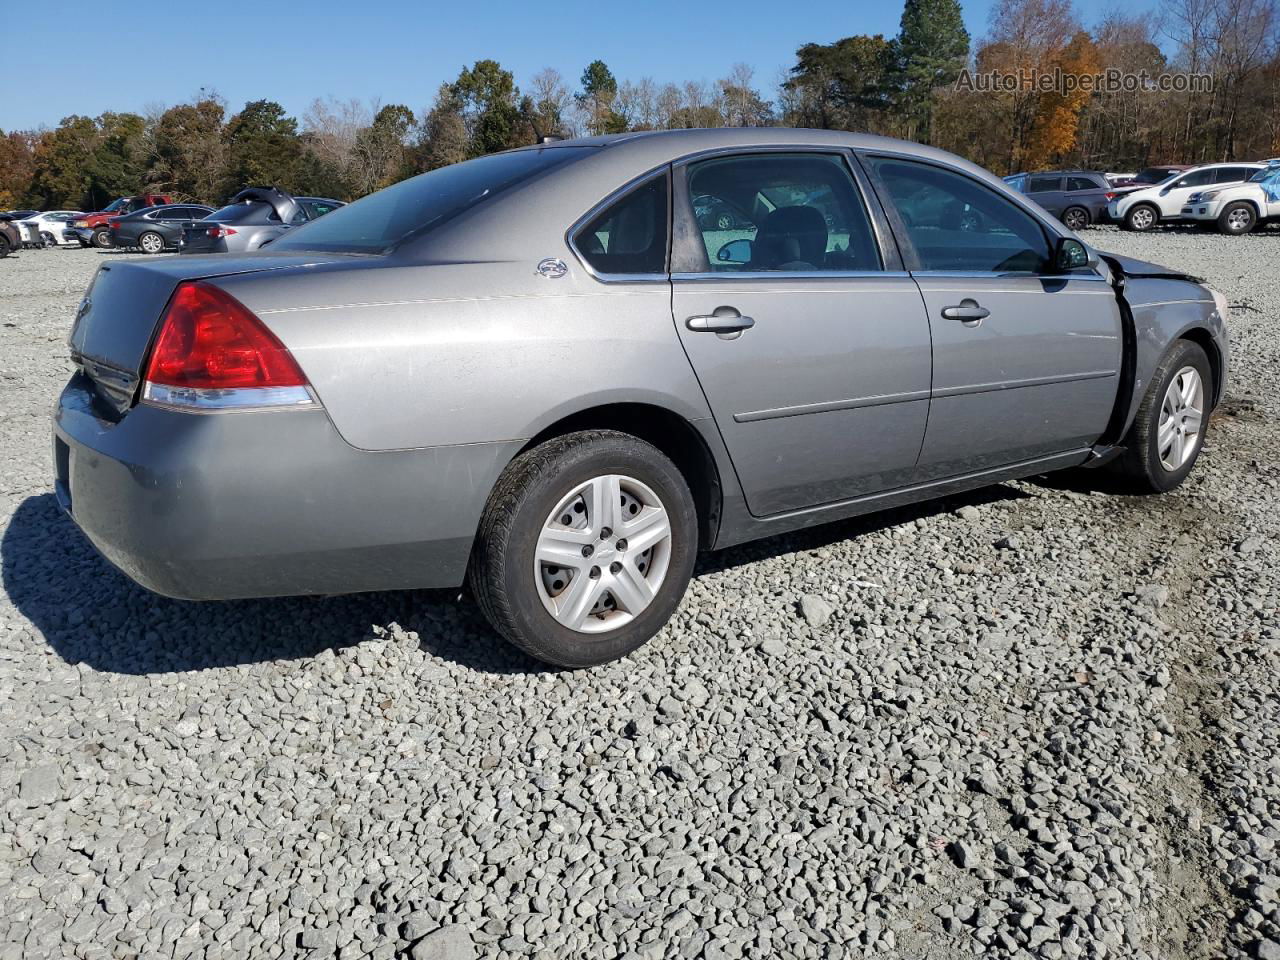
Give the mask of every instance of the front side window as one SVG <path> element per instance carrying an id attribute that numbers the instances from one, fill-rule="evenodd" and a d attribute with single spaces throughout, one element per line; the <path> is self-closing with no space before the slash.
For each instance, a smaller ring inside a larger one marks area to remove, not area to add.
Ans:
<path id="1" fill-rule="evenodd" d="M 1032 177 L 1030 181 L 1029 193 L 1037 193 L 1055 191 L 1061 189 L 1061 185 L 1062 181 L 1060 177 L 1052 176 L 1047 177 Z"/>
<path id="2" fill-rule="evenodd" d="M 932 271 L 989 272 L 999 273 L 1044 272 L 1051 261 L 1050 247 L 1042 226 L 1031 214 L 984 185 L 964 175 L 930 164 L 888 157 L 872 157 L 871 162 L 916 256 L 919 270 Z"/>
<path id="3" fill-rule="evenodd" d="M 837 155 L 776 153 L 712 159 L 689 165 L 688 182 L 697 229 L 702 239 L 710 272 L 796 271 L 801 272 L 879 271 L 882 267 L 869 216 L 843 157 Z"/>
<path id="4" fill-rule="evenodd" d="M 668 179 L 665 173 L 645 182 L 615 201 L 574 234 L 573 243 L 580 256 L 599 274 L 616 275 L 650 275 L 666 273 L 668 226 Z"/>

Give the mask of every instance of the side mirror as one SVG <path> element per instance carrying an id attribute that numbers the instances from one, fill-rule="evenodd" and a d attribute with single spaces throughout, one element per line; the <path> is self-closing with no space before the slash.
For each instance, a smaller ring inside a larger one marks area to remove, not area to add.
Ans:
<path id="1" fill-rule="evenodd" d="M 751 261 L 752 251 L 752 240 L 745 238 L 741 238 L 724 244 L 717 252 L 717 262 L 744 265 Z"/>
<path id="2" fill-rule="evenodd" d="M 1097 259 L 1082 242 L 1076 239 L 1064 237 L 1059 239 L 1055 252 L 1054 261 L 1055 271 L 1060 273 L 1096 265 Z"/>

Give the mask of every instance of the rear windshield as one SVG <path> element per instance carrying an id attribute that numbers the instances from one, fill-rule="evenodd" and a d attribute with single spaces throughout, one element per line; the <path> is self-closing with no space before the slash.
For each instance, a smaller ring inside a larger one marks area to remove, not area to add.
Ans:
<path id="1" fill-rule="evenodd" d="M 382 253 L 414 236 L 418 236 L 511 187 L 585 155 L 592 147 L 555 147 L 496 154 L 449 166 L 400 182 L 292 230 L 272 244 L 272 249 L 308 250 L 365 253 Z"/>

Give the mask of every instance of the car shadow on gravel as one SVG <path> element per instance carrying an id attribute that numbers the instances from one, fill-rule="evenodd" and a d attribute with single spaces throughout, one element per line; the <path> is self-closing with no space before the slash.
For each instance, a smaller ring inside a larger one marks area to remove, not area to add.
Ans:
<path id="1" fill-rule="evenodd" d="M 52 493 L 28 497 L 18 505 L 0 541 L 0 571 L 7 596 L 66 663 L 84 663 L 98 671 L 135 675 L 190 671 L 312 657 L 328 649 L 341 649 L 371 638 L 391 622 L 415 634 L 426 653 L 479 672 L 502 674 L 541 672 L 550 669 L 499 638 L 469 599 L 460 599 L 458 591 L 400 591 L 329 597 L 280 598 L 202 603 L 167 599 L 138 586 L 104 560 L 62 512 Z M 981 505 L 1028 496 L 1014 487 L 999 485 L 941 499 L 764 539 L 701 557 L 695 575 L 709 574 L 793 552 L 811 550 L 868 533 L 956 510 L 965 505 Z"/>
<path id="2" fill-rule="evenodd" d="M 136 585 L 102 558 L 60 509 L 52 493 L 27 498 L 18 505 L 0 541 L 0 571 L 6 593 L 19 612 L 37 628 L 57 654 L 68 663 L 84 663 L 96 670 L 129 675 L 191 671 L 272 661 L 303 659 L 373 638 L 378 630 L 392 622 L 416 634 L 424 651 L 467 668 L 489 673 L 530 673 L 549 669 L 500 639 L 470 602 L 459 602 L 458 591 L 402 591 L 329 597 L 306 597 L 200 603 L 165 599 Z"/>

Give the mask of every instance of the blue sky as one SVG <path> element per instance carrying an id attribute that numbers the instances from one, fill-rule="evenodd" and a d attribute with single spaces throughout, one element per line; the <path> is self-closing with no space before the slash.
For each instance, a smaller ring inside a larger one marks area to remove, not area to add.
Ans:
<path id="1" fill-rule="evenodd" d="M 298 116 L 317 95 L 403 102 L 416 112 L 431 101 L 439 84 L 476 59 L 494 57 L 522 83 L 546 65 L 555 67 L 575 86 L 585 64 L 599 56 L 620 79 L 650 76 L 659 81 L 716 80 L 739 60 L 755 66 L 757 83 L 771 97 L 779 71 L 792 64 L 795 49 L 804 42 L 827 42 L 856 33 L 897 33 L 901 1 L 874 3 L 857 0 L 729 0 L 725 2 L 636 2 L 616 7 L 606 2 L 452 2 L 301 0 L 295 3 L 245 2 L 116 3 L 84 0 L 26 0 L 0 4 L 0 40 L 16 73 L 0 87 L 0 130 L 53 126 L 70 113 L 95 115 L 105 110 L 143 110 L 149 103 L 171 104 L 188 100 L 201 87 L 217 88 L 235 111 L 248 99 L 273 99 Z M 977 38 L 987 31 L 991 0 L 962 0 L 969 32 Z M 1075 0 L 1087 25 L 1099 18 L 1112 0 Z M 39 80 L 30 78 L 25 65 L 39 66 Z"/>

